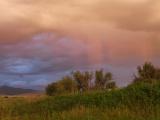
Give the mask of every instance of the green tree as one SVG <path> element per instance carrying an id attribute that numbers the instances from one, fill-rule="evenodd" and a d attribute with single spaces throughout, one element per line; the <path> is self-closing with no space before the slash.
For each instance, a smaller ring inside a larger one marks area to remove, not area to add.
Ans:
<path id="1" fill-rule="evenodd" d="M 73 75 L 74 80 L 76 81 L 78 90 L 80 91 L 84 91 L 89 89 L 90 85 L 89 85 L 91 82 L 93 76 L 92 73 L 88 72 L 89 71 L 83 72 L 77 71 L 72 73 Z"/>
<path id="2" fill-rule="evenodd" d="M 152 80 L 159 80 L 160 78 L 160 69 L 155 67 L 152 63 L 148 62 L 147 61 L 144 65 L 140 66 L 137 67 L 137 71 L 138 71 L 137 75 L 135 75 L 134 82 L 141 81 L 145 81 L 152 82 Z"/>
<path id="3" fill-rule="evenodd" d="M 84 75 L 84 80 L 85 84 L 84 84 L 86 89 L 88 89 L 89 90 L 91 86 L 91 82 L 93 78 L 93 76 L 92 72 L 89 72 L 88 71 L 84 72 L 84 73 L 83 77 Z"/>
<path id="4" fill-rule="evenodd" d="M 95 73 L 95 84 L 96 88 L 104 89 L 107 88 L 107 84 L 109 84 L 113 79 L 112 75 L 113 77 L 112 73 L 108 72 L 104 73 L 105 72 L 101 69 L 102 70 L 97 70 Z"/>
<path id="5" fill-rule="evenodd" d="M 78 90 L 83 90 L 84 89 L 83 82 L 83 77 L 80 71 L 77 71 L 72 73 L 73 75 L 74 80 L 76 81 Z"/>
<path id="6" fill-rule="evenodd" d="M 61 81 L 58 82 L 61 87 L 63 92 L 74 92 L 76 89 L 76 82 L 71 78 L 73 77 L 68 76 L 64 76 L 66 77 L 63 77 Z"/>
<path id="7" fill-rule="evenodd" d="M 52 83 L 48 85 L 45 90 L 47 95 L 51 96 L 55 95 L 58 91 L 58 84 L 56 83 Z"/>
<path id="8" fill-rule="evenodd" d="M 76 86 L 76 82 L 71 78 L 73 77 L 67 76 L 64 77 L 60 80 L 56 82 L 49 84 L 46 88 L 46 94 L 50 96 L 57 94 L 65 93 L 70 92 L 74 92 L 75 91 L 77 87 Z"/>
<path id="9" fill-rule="evenodd" d="M 101 88 L 105 85 L 103 83 L 104 75 L 103 70 L 97 70 L 95 73 L 95 84 L 96 88 Z"/>

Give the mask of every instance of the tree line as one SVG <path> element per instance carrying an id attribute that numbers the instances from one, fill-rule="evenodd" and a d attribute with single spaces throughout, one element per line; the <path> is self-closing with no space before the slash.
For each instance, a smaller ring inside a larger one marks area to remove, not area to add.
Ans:
<path id="1" fill-rule="evenodd" d="M 101 69 L 102 70 L 97 70 L 94 72 L 84 71 L 86 72 L 76 71 L 71 73 L 71 75 L 65 76 L 60 80 L 57 81 L 50 84 L 46 87 L 46 94 L 50 96 L 57 95 L 55 94 L 67 93 L 82 92 L 86 91 L 99 90 L 111 90 L 117 88 L 116 82 L 113 80 L 113 76 L 111 72 L 106 72 Z M 155 67 L 152 63 L 148 62 L 147 62 L 142 65 L 137 67 L 137 72 L 134 76 L 133 82 L 130 84 L 133 84 L 139 82 L 147 82 L 151 83 L 156 81 L 160 81 L 160 68 Z"/>
<path id="2" fill-rule="evenodd" d="M 113 81 L 113 77 L 112 73 L 108 72 L 104 72 L 101 68 L 101 70 L 97 70 L 94 72 L 84 71 L 86 72 L 76 71 L 71 73 L 71 75 L 63 77 L 62 79 L 57 81 L 50 84 L 46 87 L 46 91 L 47 95 L 54 95 L 58 93 L 58 94 L 68 92 L 68 93 L 73 92 L 81 92 L 93 90 L 98 89 L 114 89 L 116 88 L 116 84 L 114 80 Z"/>

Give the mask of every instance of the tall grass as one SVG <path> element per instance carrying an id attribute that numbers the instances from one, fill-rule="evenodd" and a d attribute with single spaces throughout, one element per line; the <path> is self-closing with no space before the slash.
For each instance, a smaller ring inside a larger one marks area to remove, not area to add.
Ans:
<path id="1" fill-rule="evenodd" d="M 62 95 L 57 96 L 53 97 L 49 97 L 34 101 L 29 102 L 25 99 L 16 98 L 0 99 L 0 119 L 3 120 L 60 120 L 160 120 L 160 84 L 158 83 L 151 84 L 147 83 L 136 83 L 125 88 L 111 91 L 96 91 L 82 94 Z"/>

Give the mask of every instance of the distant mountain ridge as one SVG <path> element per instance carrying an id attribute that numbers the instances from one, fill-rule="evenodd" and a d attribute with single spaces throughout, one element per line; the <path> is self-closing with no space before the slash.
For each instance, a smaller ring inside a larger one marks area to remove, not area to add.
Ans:
<path id="1" fill-rule="evenodd" d="M 30 89 L 17 88 L 8 86 L 0 86 L 0 95 L 18 95 L 32 93 L 38 93 L 38 91 Z"/>

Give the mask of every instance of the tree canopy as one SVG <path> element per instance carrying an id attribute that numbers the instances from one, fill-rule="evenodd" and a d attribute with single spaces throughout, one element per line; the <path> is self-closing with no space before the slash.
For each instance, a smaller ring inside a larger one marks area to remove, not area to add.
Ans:
<path id="1" fill-rule="evenodd" d="M 152 82 L 154 80 L 160 80 L 160 69 L 155 67 L 152 63 L 148 62 L 144 63 L 142 66 L 138 66 L 137 69 L 137 75 L 135 75 L 134 82 L 141 81 L 145 81 Z"/>
<path id="2" fill-rule="evenodd" d="M 94 89 L 112 89 L 116 87 L 116 83 L 113 81 L 112 76 L 113 76 L 112 73 L 108 72 L 104 72 L 103 70 L 98 70 L 94 72 L 85 71 L 85 72 L 78 71 L 72 72 L 70 76 L 66 76 L 64 77 L 60 80 L 56 82 L 49 84 L 46 88 L 46 93 L 49 95 L 54 95 L 58 93 L 62 93 L 69 92 L 69 93 L 79 91 L 77 92 L 81 92 L 88 91 Z"/>

